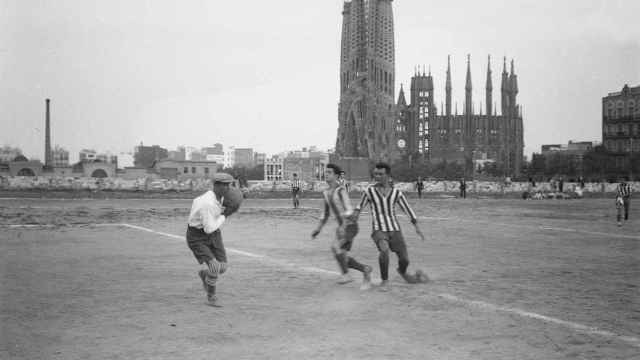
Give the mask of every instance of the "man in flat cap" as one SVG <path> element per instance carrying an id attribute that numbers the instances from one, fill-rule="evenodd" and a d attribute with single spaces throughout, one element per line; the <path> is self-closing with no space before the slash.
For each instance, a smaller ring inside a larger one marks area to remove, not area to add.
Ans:
<path id="1" fill-rule="evenodd" d="M 227 259 L 220 229 L 230 212 L 223 206 L 224 198 L 229 189 L 229 185 L 233 182 L 233 177 L 225 173 L 216 173 L 213 178 L 213 189 L 194 199 L 188 220 L 188 227 L 186 235 L 187 243 L 199 264 L 204 266 L 198 273 L 207 294 L 207 301 L 209 305 L 219 307 L 216 291 L 216 283 L 219 276 L 224 273 L 227 268 Z"/>

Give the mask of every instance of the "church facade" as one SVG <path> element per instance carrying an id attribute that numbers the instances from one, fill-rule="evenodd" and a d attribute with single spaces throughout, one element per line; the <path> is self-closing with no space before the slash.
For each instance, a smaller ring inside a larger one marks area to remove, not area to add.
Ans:
<path id="1" fill-rule="evenodd" d="M 508 71 L 505 57 L 501 79 L 501 108 L 498 116 L 497 102 L 493 102 L 493 84 L 490 57 L 487 66 L 487 75 L 485 89 L 485 113 L 483 114 L 481 102 L 479 112 L 475 109 L 472 94 L 472 82 L 469 56 L 467 60 L 467 70 L 465 86 L 465 98 L 460 115 L 456 104 L 453 110 L 452 101 L 451 66 L 448 60 L 445 85 L 445 103 L 441 105 L 439 110 L 434 101 L 434 80 L 431 74 L 417 71 L 411 79 L 409 103 L 401 86 L 397 104 L 398 117 L 395 129 L 399 147 L 404 155 L 410 155 L 417 160 L 436 162 L 444 161 L 465 164 L 493 162 L 509 175 L 520 175 L 522 168 L 524 146 L 523 139 L 523 123 L 521 107 L 517 104 L 518 82 L 512 59 L 510 73 Z"/>
<path id="2" fill-rule="evenodd" d="M 518 83 L 512 60 L 510 73 L 507 72 L 505 59 L 502 75 L 500 115 L 493 99 L 493 89 L 490 63 L 487 69 L 485 113 L 474 108 L 470 67 L 468 58 L 465 97 L 461 115 L 452 108 L 451 97 L 452 91 L 450 62 L 448 66 L 445 87 L 445 102 L 438 111 L 434 98 L 434 79 L 430 74 L 415 72 L 410 84 L 409 102 L 402 86 L 396 103 L 394 96 L 396 83 L 394 31 L 392 0 L 353 0 L 344 2 L 341 45 L 340 70 L 340 99 L 338 107 L 338 130 L 335 155 L 340 158 L 356 158 L 392 162 L 407 158 L 417 161 L 444 162 L 457 162 L 465 165 L 486 162 L 495 162 L 507 175 L 519 175 L 522 167 L 523 157 L 523 125 L 521 108 L 517 103 Z"/>

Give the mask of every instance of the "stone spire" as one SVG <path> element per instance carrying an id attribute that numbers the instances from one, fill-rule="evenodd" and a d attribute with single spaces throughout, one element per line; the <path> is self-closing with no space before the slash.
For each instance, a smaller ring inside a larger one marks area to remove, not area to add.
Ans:
<path id="1" fill-rule="evenodd" d="M 510 93 L 510 98 L 509 102 L 511 110 L 511 115 L 517 118 L 518 114 L 517 103 L 518 85 L 517 76 L 514 70 L 514 61 L 512 58 L 511 63 L 511 72 L 509 77 Z"/>
<path id="2" fill-rule="evenodd" d="M 445 98 L 446 106 L 446 115 L 449 116 L 452 114 L 451 99 L 452 84 L 451 83 L 451 72 L 450 59 L 450 55 L 448 55 L 447 65 L 446 80 L 445 90 L 446 90 Z"/>
<path id="3" fill-rule="evenodd" d="M 505 116 L 509 114 L 509 110 L 510 106 L 509 101 L 510 89 L 509 74 L 507 73 L 506 62 L 506 56 L 503 59 L 503 68 L 501 86 L 501 107 L 502 115 Z"/>
<path id="4" fill-rule="evenodd" d="M 493 111 L 492 110 L 493 101 L 492 96 L 493 87 L 492 84 L 491 58 L 489 54 L 488 59 L 487 71 L 486 90 L 486 110 L 487 115 L 491 115 Z"/>
<path id="5" fill-rule="evenodd" d="M 401 82 L 400 87 L 399 95 L 397 105 L 406 107 L 407 105 L 403 88 L 403 84 Z"/>

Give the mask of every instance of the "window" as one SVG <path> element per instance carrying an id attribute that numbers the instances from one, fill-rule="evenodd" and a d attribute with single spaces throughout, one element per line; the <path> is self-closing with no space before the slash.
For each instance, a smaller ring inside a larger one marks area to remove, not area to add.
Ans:
<path id="1" fill-rule="evenodd" d="M 616 117 L 622 117 L 623 115 L 623 111 L 624 105 L 623 101 L 618 101 L 617 106 Z"/>
<path id="2" fill-rule="evenodd" d="M 195 174 L 196 172 L 196 167 L 192 167 L 191 170 L 192 174 Z"/>
<path id="3" fill-rule="evenodd" d="M 207 167 L 204 168 L 204 173 L 208 175 L 209 173 L 209 168 Z"/>
<path id="4" fill-rule="evenodd" d="M 183 172 L 185 174 L 189 173 L 188 172 L 188 167 L 184 167 Z"/>

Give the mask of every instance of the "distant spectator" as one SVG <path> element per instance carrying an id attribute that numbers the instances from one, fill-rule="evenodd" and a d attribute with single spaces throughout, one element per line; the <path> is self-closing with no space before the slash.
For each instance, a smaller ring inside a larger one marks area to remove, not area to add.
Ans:
<path id="1" fill-rule="evenodd" d="M 464 178 L 463 177 L 460 181 L 460 197 L 466 199 L 466 189 L 467 187 L 466 182 Z"/>
<path id="2" fill-rule="evenodd" d="M 338 184 L 345 187 L 347 193 L 349 193 L 350 189 L 350 184 L 347 180 L 346 182 L 346 173 L 345 171 L 341 171 L 338 180 Z"/>
<path id="3" fill-rule="evenodd" d="M 583 177 L 581 175 L 578 180 L 580 184 L 580 188 L 583 189 L 585 188 L 585 181 Z"/>
<path id="4" fill-rule="evenodd" d="M 562 177 L 561 176 L 558 182 L 558 189 L 561 194 L 563 191 L 564 181 Z"/>
<path id="5" fill-rule="evenodd" d="M 419 200 L 420 199 L 422 198 L 422 194 L 424 186 L 423 181 L 421 177 L 418 177 L 416 184 L 416 188 L 418 193 Z"/>

